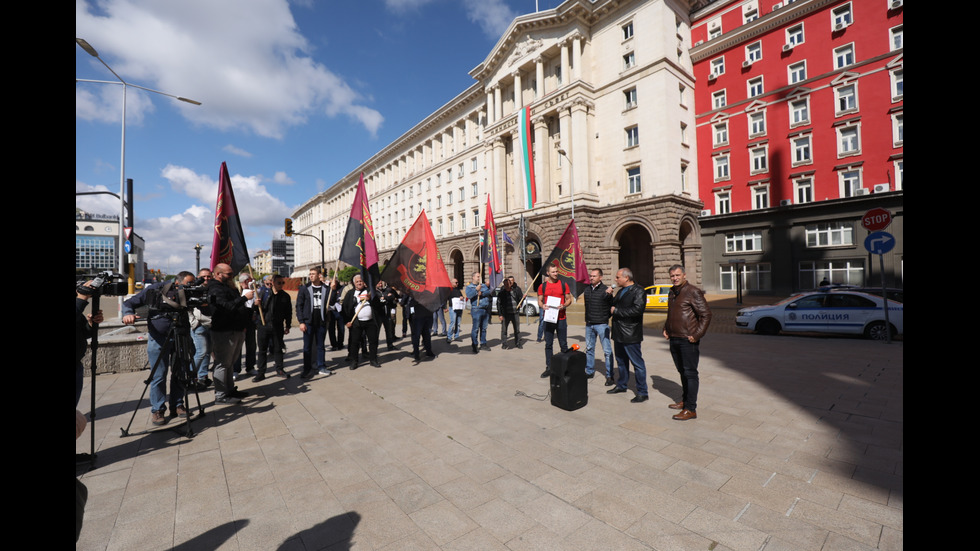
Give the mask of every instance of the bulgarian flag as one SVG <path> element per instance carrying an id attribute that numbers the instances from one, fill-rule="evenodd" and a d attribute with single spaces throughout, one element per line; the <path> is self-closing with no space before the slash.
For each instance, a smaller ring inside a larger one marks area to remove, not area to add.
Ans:
<path id="1" fill-rule="evenodd" d="M 536 194 L 534 174 L 532 143 L 533 130 L 530 119 L 530 106 L 526 106 L 519 111 L 517 141 L 514 145 L 516 174 L 516 181 L 525 191 L 525 209 L 529 210 L 533 208 L 536 202 Z"/>

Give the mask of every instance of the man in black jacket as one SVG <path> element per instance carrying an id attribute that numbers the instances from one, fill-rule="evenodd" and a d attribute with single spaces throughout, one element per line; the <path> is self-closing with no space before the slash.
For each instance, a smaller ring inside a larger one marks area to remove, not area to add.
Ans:
<path id="1" fill-rule="evenodd" d="M 351 338 L 349 349 L 350 367 L 351 371 L 358 368 L 358 358 L 362 344 L 362 339 L 366 339 L 369 347 L 368 360 L 373 367 L 381 367 L 377 357 L 378 345 L 380 316 L 384 316 L 384 306 L 379 295 L 375 290 L 369 289 L 361 275 L 355 275 L 352 280 L 354 288 L 345 296 L 342 309 L 347 328 L 350 330 Z"/>
<path id="2" fill-rule="evenodd" d="M 585 290 L 584 294 L 586 330 L 586 373 L 588 378 L 593 378 L 595 371 L 595 356 L 596 340 L 598 339 L 604 351 L 606 381 L 605 386 L 615 385 L 612 373 L 613 365 L 609 323 L 610 313 L 613 302 L 613 296 L 606 292 L 607 287 L 602 281 L 603 273 L 601 269 L 596 268 L 590 271 L 590 284 Z"/>
<path id="3" fill-rule="evenodd" d="M 296 308 L 296 315 L 300 330 L 303 334 L 303 369 L 300 378 L 311 379 L 318 371 L 326 376 L 331 376 L 332 372 L 326 369 L 325 358 L 325 342 L 327 331 L 328 316 L 330 312 L 328 305 L 330 289 L 322 280 L 322 271 L 320 267 L 315 266 L 309 270 L 309 283 L 300 287 L 297 293 Z"/>
<path id="4" fill-rule="evenodd" d="M 209 305 L 212 311 L 212 348 L 215 360 L 214 374 L 216 403 L 231 404 L 238 403 L 249 394 L 237 390 L 233 384 L 233 365 L 240 358 L 245 337 L 245 330 L 251 318 L 251 309 L 246 306 L 246 302 L 252 299 L 255 293 L 251 290 L 245 290 L 240 294 L 233 285 L 234 270 L 227 264 L 217 264 L 213 272 L 213 279 L 208 283 L 207 292 Z"/>
<path id="5" fill-rule="evenodd" d="M 282 342 L 285 334 L 289 333 L 292 316 L 292 303 L 288 294 L 283 290 L 284 280 L 283 276 L 276 274 L 272 279 L 272 290 L 260 291 L 261 306 L 264 317 L 264 324 L 260 324 L 257 331 L 258 351 L 257 365 L 259 373 L 253 378 L 253 382 L 259 382 L 265 379 L 265 374 L 267 366 L 267 354 L 271 344 L 275 366 L 276 374 L 284 378 L 290 378 L 284 370 Z"/>
<path id="6" fill-rule="evenodd" d="M 615 342 L 615 355 L 619 373 L 615 387 L 606 392 L 612 394 L 627 392 L 629 378 L 629 364 L 633 364 L 635 374 L 637 395 L 630 402 L 639 403 L 648 400 L 645 364 L 640 350 L 643 338 L 643 315 L 646 303 L 644 289 L 634 283 L 632 271 L 628 268 L 621 268 L 616 275 L 616 282 L 620 290 L 615 294 L 611 312 L 613 321 L 612 336 Z M 607 293 L 612 296 L 614 290 L 607 288 Z"/>

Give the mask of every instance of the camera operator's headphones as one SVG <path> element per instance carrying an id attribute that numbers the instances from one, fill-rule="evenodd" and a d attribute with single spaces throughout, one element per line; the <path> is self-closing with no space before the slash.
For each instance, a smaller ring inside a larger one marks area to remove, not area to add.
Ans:
<path id="1" fill-rule="evenodd" d="M 187 302 L 185 292 L 183 288 L 179 288 L 177 292 L 177 302 L 167 296 L 169 292 L 173 287 L 175 280 L 172 279 L 167 281 L 162 287 L 160 291 L 160 297 L 162 302 L 168 306 L 175 309 L 186 308 Z"/>

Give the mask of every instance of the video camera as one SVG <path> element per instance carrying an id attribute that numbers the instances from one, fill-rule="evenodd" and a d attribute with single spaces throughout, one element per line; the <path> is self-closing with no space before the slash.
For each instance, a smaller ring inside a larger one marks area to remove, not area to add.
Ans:
<path id="1" fill-rule="evenodd" d="M 86 296 L 124 296 L 128 294 L 128 285 L 126 279 L 123 275 L 109 271 L 98 273 L 86 286 L 87 281 L 83 280 L 76 283 L 76 291 Z"/>

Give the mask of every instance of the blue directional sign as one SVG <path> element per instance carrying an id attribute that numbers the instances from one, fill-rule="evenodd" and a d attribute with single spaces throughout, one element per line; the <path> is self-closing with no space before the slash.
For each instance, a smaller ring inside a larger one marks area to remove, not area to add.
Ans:
<path id="1" fill-rule="evenodd" d="M 127 239 L 124 243 L 124 249 L 126 253 L 130 253 L 132 248 L 131 241 Z"/>
<path id="2" fill-rule="evenodd" d="M 868 235 L 865 240 L 864 243 L 866 250 L 873 254 L 883 255 L 891 251 L 894 247 L 896 239 L 889 233 L 882 231 L 876 231 Z"/>

